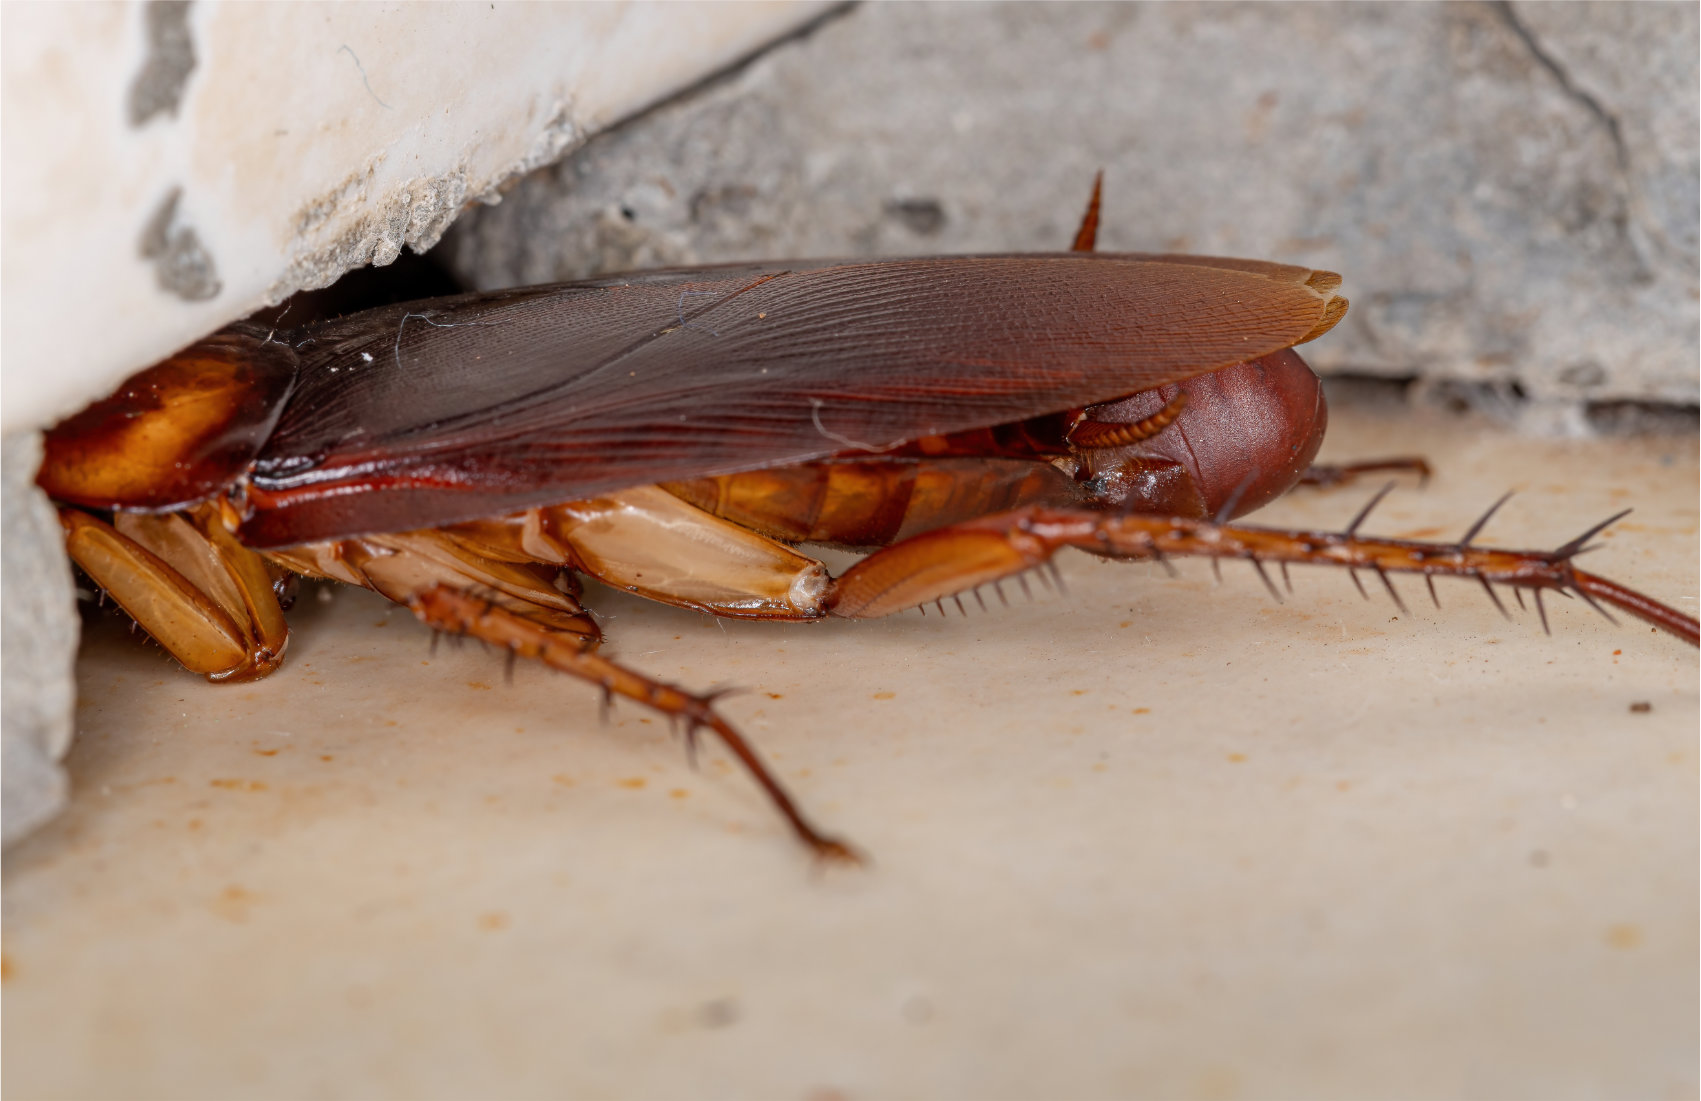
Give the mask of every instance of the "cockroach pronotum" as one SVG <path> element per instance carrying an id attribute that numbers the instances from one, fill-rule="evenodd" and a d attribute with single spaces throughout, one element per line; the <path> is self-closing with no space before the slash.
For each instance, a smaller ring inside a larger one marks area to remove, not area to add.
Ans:
<path id="1" fill-rule="evenodd" d="M 1600 611 L 1611 604 L 1695 645 L 1696 619 L 1573 565 L 1613 517 L 1551 552 L 1476 547 L 1486 515 L 1453 544 L 1361 536 L 1367 508 L 1340 533 L 1279 530 L 1230 523 L 1304 480 L 1339 479 L 1312 465 L 1327 419 L 1320 382 L 1293 348 L 1326 333 L 1348 309 L 1334 273 L 1263 261 L 1095 252 L 1099 187 L 1068 253 L 748 264 L 657 271 L 379 308 L 282 332 L 237 323 L 152 367 L 49 433 L 39 484 L 58 502 L 72 560 L 188 669 L 216 681 L 263 677 L 281 663 L 289 636 L 279 595 L 294 574 L 361 584 L 409 607 L 431 629 L 476 637 L 683 720 L 688 743 L 707 727 L 742 761 L 804 843 L 821 858 L 856 859 L 853 848 L 816 828 L 708 696 L 657 681 L 598 654 L 599 629 L 580 602 L 580 573 L 659 601 L 723 616 L 784 620 L 875 616 L 968 597 L 1039 568 L 1064 546 L 1123 559 L 1244 558 L 1276 594 L 1266 566 L 1308 562 L 1373 573 L 1393 595 L 1389 573 L 1450 576 L 1531 593 L 1545 628 L 1544 590 L 1573 593 Z M 811 542 L 874 550 L 838 577 L 794 547 Z"/>

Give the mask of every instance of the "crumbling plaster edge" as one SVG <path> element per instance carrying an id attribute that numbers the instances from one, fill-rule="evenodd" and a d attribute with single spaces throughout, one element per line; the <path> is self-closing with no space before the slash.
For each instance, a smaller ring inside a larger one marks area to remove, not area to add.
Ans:
<path id="1" fill-rule="evenodd" d="M 369 182 L 377 176 L 385 154 L 376 154 L 323 196 L 303 205 L 296 216 L 297 242 L 286 261 L 284 271 L 266 290 L 263 299 L 246 312 L 277 304 L 297 292 L 328 286 L 347 272 L 366 265 L 383 267 L 395 262 L 404 247 L 421 254 L 435 245 L 460 214 L 473 205 L 500 203 L 504 187 L 525 174 L 569 155 L 600 130 L 577 118 L 569 100 L 556 100 L 525 152 L 506 165 L 475 180 L 465 152 L 447 171 L 404 179 L 375 198 L 365 192 Z M 347 203 L 357 206 L 349 225 L 333 233 L 328 240 L 308 240 L 318 226 L 335 223 Z"/>

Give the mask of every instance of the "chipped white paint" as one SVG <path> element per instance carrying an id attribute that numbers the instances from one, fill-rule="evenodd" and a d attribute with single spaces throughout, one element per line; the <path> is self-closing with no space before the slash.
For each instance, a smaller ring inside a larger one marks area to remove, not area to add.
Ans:
<path id="1" fill-rule="evenodd" d="M 351 267 L 391 262 L 404 246 L 427 248 L 468 202 L 493 201 L 506 178 L 558 157 L 585 137 L 744 55 L 822 11 L 820 3 L 539 5 L 478 3 L 457 5 L 192 5 L 184 10 L 135 4 L 7 6 L 4 13 L 4 428 L 9 431 L 48 424 L 189 340 L 301 288 L 325 285 Z"/>

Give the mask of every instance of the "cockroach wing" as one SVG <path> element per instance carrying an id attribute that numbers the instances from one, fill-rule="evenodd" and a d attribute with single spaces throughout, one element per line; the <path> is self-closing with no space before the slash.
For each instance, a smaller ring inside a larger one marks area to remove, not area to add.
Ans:
<path id="1" fill-rule="evenodd" d="M 118 390 L 46 432 L 39 484 L 56 500 L 94 508 L 165 511 L 213 497 L 230 487 L 259 455 L 287 403 L 296 375 L 296 355 L 289 346 L 271 341 L 266 331 L 236 324 L 127 380 Z"/>
<path id="2" fill-rule="evenodd" d="M 303 363 L 295 394 L 252 473 L 244 541 L 259 547 L 452 523 L 637 485 L 806 461 L 849 450 L 880 451 L 919 437 L 983 427 L 1103 401 L 1266 355 L 1321 334 L 1345 311 L 1333 273 L 1252 261 L 1073 253 L 714 267 L 668 271 L 414 303 L 357 314 L 291 335 Z"/>

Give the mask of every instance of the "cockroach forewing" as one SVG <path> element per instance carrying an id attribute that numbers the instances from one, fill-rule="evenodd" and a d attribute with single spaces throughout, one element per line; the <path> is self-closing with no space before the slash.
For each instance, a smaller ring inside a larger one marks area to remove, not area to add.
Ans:
<path id="1" fill-rule="evenodd" d="M 241 532 L 250 545 L 265 547 L 378 531 L 429 527 L 630 486 L 806 461 L 855 447 L 877 452 L 917 437 L 1002 423 L 1138 392 L 1289 347 L 1324 331 L 1344 308 L 1333 274 L 1257 262 L 1062 253 L 686 270 L 408 304 L 353 316 L 291 335 L 304 364 L 298 390 L 253 473 L 255 512 Z"/>
<path id="2" fill-rule="evenodd" d="M 266 331 L 238 324 L 129 379 L 114 392 L 47 432 L 39 483 L 55 500 L 96 508 L 173 509 L 216 496 L 231 486 L 267 444 L 297 378 L 297 359 L 290 346 L 269 340 Z"/>

